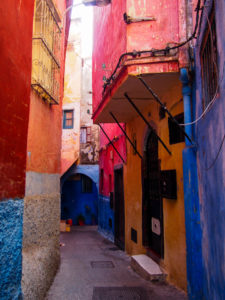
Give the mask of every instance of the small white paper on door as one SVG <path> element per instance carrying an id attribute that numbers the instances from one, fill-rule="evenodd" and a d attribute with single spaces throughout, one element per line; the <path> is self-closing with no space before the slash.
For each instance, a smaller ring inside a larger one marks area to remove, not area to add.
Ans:
<path id="1" fill-rule="evenodd" d="M 152 223 L 152 232 L 158 235 L 162 234 L 161 233 L 161 231 L 160 220 L 156 219 L 157 218 L 153 218 L 151 219 Z"/>

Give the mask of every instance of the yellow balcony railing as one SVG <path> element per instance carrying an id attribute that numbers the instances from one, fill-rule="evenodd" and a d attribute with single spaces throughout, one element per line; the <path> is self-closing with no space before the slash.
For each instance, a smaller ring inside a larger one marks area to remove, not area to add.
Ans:
<path id="1" fill-rule="evenodd" d="M 57 21 L 54 13 L 49 5 L 49 0 L 36 0 L 34 21 L 33 30 L 32 60 L 32 79 L 31 84 L 33 88 L 41 97 L 47 101 L 52 104 L 58 104 L 60 97 L 60 87 L 59 89 L 60 81 L 60 55 L 61 31 Z"/>

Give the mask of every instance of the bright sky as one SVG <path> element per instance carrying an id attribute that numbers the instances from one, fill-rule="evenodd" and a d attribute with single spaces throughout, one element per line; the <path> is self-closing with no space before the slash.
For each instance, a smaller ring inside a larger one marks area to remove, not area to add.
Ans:
<path id="1" fill-rule="evenodd" d="M 81 24 L 81 28 L 82 32 L 81 33 L 82 39 L 82 43 L 81 56 L 84 57 L 90 57 L 92 54 L 92 50 L 93 22 L 93 9 L 94 8 L 82 5 L 81 6 L 75 7 L 72 12 L 71 18 L 73 19 L 79 17 L 80 17 L 82 22 Z M 76 1 L 73 2 L 76 3 Z"/>

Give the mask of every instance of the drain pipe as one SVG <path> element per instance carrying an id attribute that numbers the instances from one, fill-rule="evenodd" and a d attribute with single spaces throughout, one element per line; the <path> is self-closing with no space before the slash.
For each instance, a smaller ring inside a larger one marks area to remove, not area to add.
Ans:
<path id="1" fill-rule="evenodd" d="M 182 93 L 183 97 L 184 113 L 184 123 L 188 123 L 192 122 L 192 113 L 191 100 L 191 96 L 192 92 L 189 80 L 188 73 L 187 69 L 183 68 L 182 68 L 180 72 L 180 80 L 182 83 Z M 185 126 L 185 131 L 187 134 L 187 135 L 193 139 L 193 136 L 192 125 L 189 125 Z M 190 146 L 192 145 L 190 141 L 189 141 L 186 136 L 185 139 L 186 146 Z"/>
<path id="2" fill-rule="evenodd" d="M 186 239 L 186 254 L 187 268 L 188 294 L 189 298 L 194 300 L 203 299 L 203 275 L 202 252 L 202 232 L 200 220 L 200 208 L 198 188 L 197 161 L 197 145 L 191 145 L 190 141 L 186 138 L 185 140 L 186 146 L 183 150 L 183 175 L 184 195 L 185 217 Z M 184 108 L 184 119 L 185 123 L 191 123 L 194 116 L 192 112 L 192 105 L 195 112 L 196 98 L 196 86 L 194 78 L 192 86 L 189 80 L 187 69 L 181 69 L 180 74 L 181 74 L 180 79 L 182 83 L 182 89 Z M 194 136 L 194 125 L 187 125 L 185 127 L 185 131 L 193 140 Z"/>

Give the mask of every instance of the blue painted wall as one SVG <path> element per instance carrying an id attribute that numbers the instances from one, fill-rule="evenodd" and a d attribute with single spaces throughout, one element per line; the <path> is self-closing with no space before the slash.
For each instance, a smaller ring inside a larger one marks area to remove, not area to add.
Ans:
<path id="1" fill-rule="evenodd" d="M 22 299 L 21 283 L 22 273 L 22 241 L 23 219 L 23 212 L 24 204 L 23 200 L 9 200 L 0 202 L 0 299 L 3 300 Z"/>
<path id="2" fill-rule="evenodd" d="M 203 277 L 204 299 L 212 300 L 220 300 L 225 299 L 225 205 L 225 142 L 223 143 L 225 131 L 225 69 L 224 65 L 225 59 L 225 37 L 224 33 L 225 23 L 225 1 L 215 0 L 217 38 L 219 86 L 218 94 L 215 102 L 212 107 L 205 116 L 197 124 L 195 132 L 198 146 L 197 159 L 199 186 L 199 192 L 201 208 L 202 244 L 203 266 Z M 203 110 L 202 105 L 202 87 L 201 76 L 200 49 L 207 21 L 211 8 L 212 0 L 205 3 L 201 29 L 196 48 L 196 117 L 200 116 Z"/>
<path id="3" fill-rule="evenodd" d="M 110 207 L 110 201 L 109 197 L 103 196 L 104 195 L 99 195 L 98 212 L 99 212 L 98 221 L 98 231 L 105 237 L 110 240 L 114 242 L 114 212 Z M 112 223 L 112 226 L 110 226 L 110 219 Z"/>
<path id="4" fill-rule="evenodd" d="M 92 193 L 82 193 L 82 179 L 79 180 L 69 180 L 65 181 L 62 188 L 61 209 L 61 219 L 72 219 L 74 225 L 78 225 L 78 216 L 83 215 L 85 219 L 85 225 L 97 225 L 98 219 L 98 191 L 95 183 L 92 181 Z M 84 175 L 80 175 L 80 179 L 81 177 Z"/>
<path id="5" fill-rule="evenodd" d="M 202 254 L 202 232 L 200 222 L 200 209 L 198 187 L 197 164 L 197 148 L 195 144 L 194 125 L 190 125 L 185 127 L 186 132 L 192 140 L 192 144 L 187 138 L 185 140 L 186 146 L 183 152 L 183 171 L 184 193 L 185 216 L 186 238 L 187 281 L 187 287 L 189 299 L 195 300 L 199 300 L 203 299 L 203 277 Z M 182 89 L 184 108 L 184 117 L 185 123 L 192 122 L 194 114 L 194 109 L 196 101 L 195 95 L 196 89 L 195 82 L 190 83 L 188 73 L 186 69 L 181 69 L 181 75 L 180 79 L 182 82 Z"/>
<path id="6" fill-rule="evenodd" d="M 73 164 L 69 170 L 61 177 L 61 190 L 64 183 L 71 175 L 80 174 L 86 175 L 87 176 L 93 180 L 97 187 L 97 190 L 99 190 L 99 166 L 97 165 L 79 165 Z"/>

